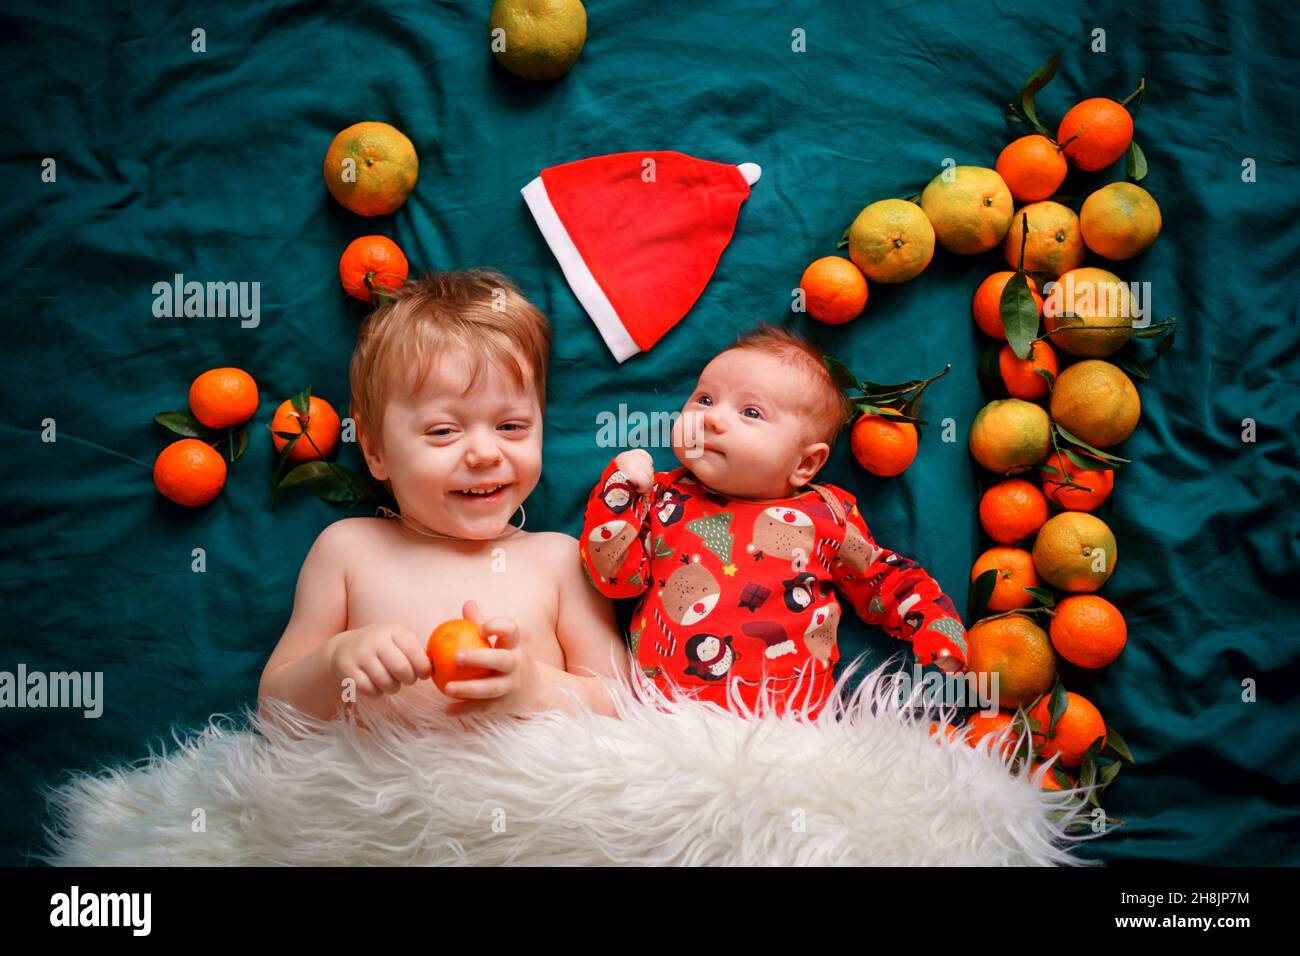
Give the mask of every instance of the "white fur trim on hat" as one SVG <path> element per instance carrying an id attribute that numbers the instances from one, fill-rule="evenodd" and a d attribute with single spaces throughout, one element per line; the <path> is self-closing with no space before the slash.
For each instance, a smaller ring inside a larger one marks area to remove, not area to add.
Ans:
<path id="1" fill-rule="evenodd" d="M 521 191 L 545 239 L 559 263 L 572 290 L 595 324 L 600 334 L 619 364 L 641 351 L 626 329 L 613 306 L 591 272 L 554 209 L 540 175 L 523 187 Z"/>

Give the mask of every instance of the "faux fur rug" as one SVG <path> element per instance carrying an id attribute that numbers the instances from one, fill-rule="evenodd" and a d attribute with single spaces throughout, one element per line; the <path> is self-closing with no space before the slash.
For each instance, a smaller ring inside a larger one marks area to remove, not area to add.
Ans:
<path id="1" fill-rule="evenodd" d="M 57 865 L 502 865 L 1068 865 L 1084 863 L 1068 851 L 1074 842 L 1091 838 L 1079 791 L 1045 794 L 1028 776 L 1012 777 L 986 737 L 978 749 L 927 732 L 939 714 L 904 710 L 887 663 L 866 676 L 853 695 L 813 723 L 774 715 L 746 718 L 703 702 L 641 703 L 626 684 L 615 685 L 622 719 L 554 712 L 523 719 L 415 713 L 388 700 L 358 705 L 363 728 L 354 719 L 318 722 L 276 703 L 271 721 L 247 709 L 239 723 L 221 716 L 168 754 L 155 753 L 131 767 L 78 775 L 47 793 L 52 817 L 44 861 Z"/>

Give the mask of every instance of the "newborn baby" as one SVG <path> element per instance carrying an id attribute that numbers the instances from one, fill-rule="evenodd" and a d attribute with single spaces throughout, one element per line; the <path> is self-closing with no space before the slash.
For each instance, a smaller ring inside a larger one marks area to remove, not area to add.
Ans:
<path id="1" fill-rule="evenodd" d="M 689 695 L 732 706 L 816 716 L 829 698 L 837 659 L 838 588 L 861 618 L 910 643 L 918 661 L 955 672 L 967 663 L 966 633 L 953 603 L 921 565 L 875 543 L 851 494 L 833 485 L 811 484 L 853 408 L 830 376 L 816 347 L 788 329 L 765 327 L 743 337 L 708 363 L 672 431 L 673 451 L 684 467 L 655 474 L 652 456 L 641 448 L 621 453 L 607 467 L 589 497 L 579 551 L 594 586 L 609 597 L 640 597 L 629 636 L 642 680 L 652 681 L 668 695 Z"/>

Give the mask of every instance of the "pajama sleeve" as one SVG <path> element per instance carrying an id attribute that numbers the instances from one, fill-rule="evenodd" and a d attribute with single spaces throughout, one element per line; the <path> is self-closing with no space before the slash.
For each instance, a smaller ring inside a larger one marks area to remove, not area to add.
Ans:
<path id="1" fill-rule="evenodd" d="M 580 542 L 580 557 L 592 583 L 605 597 L 616 598 L 636 597 L 647 590 L 650 574 L 650 561 L 645 549 L 645 536 L 650 520 L 649 496 L 637 494 L 626 476 L 612 460 L 589 495 Z"/>
<path id="2" fill-rule="evenodd" d="M 954 604 L 937 583 L 919 564 L 879 545 L 873 538 L 855 504 L 849 496 L 844 537 L 831 570 L 832 579 L 864 621 L 879 626 L 895 637 L 911 642 L 915 656 L 921 664 L 936 664 L 948 671 L 964 670 L 968 662 L 966 632 Z"/>

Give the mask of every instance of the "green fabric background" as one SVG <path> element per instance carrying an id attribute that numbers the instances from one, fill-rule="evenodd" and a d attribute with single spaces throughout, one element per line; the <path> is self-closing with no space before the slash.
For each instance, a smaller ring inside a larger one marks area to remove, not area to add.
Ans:
<path id="1" fill-rule="evenodd" d="M 598 411 L 678 409 L 704 360 L 757 320 L 789 320 L 790 290 L 867 201 L 916 193 L 947 158 L 990 167 L 1003 144 L 1024 130 L 1005 123 L 1003 106 L 1034 67 L 1063 47 L 1062 71 L 1038 101 L 1049 124 L 1085 95 L 1125 96 L 1145 74 L 1150 90 L 1137 124 L 1166 228 L 1152 251 L 1117 271 L 1154 284 L 1155 316 L 1183 319 L 1177 343 L 1140 386 L 1144 413 L 1106 517 L 1119 534 L 1119 567 L 1104 593 L 1126 612 L 1131 642 L 1118 662 L 1098 675 L 1067 675 L 1127 738 L 1137 757 L 1104 801 L 1127 826 L 1081 852 L 1113 862 L 1157 859 L 1212 864 L 1297 863 L 1297 588 L 1300 583 L 1296 266 L 1300 250 L 1295 141 L 1297 15 L 1289 4 L 1097 3 L 1087 13 L 1042 3 L 590 3 L 588 43 L 574 71 L 555 86 L 529 86 L 494 66 L 484 34 L 489 3 L 420 3 L 71 4 L 6 12 L 0 24 L 7 79 L 0 139 L 7 185 L 0 278 L 9 307 L 0 391 L 0 474 L 6 506 L 0 588 L 5 610 L 0 669 L 103 670 L 107 705 L 98 721 L 62 711 L 0 710 L 0 862 L 22 865 L 41 842 L 42 788 L 69 771 L 130 761 L 254 700 L 260 672 L 290 613 L 297 570 L 315 535 L 343 511 L 302 495 L 269 510 L 270 442 L 263 427 L 277 402 L 307 385 L 345 409 L 346 365 L 362 308 L 339 291 L 336 260 L 352 237 L 376 231 L 394 236 L 417 268 L 497 267 L 513 277 L 556 326 L 542 483 L 529 501 L 529 528 L 578 531 L 584 495 L 613 451 L 595 444 Z M 543 167 L 602 153 L 673 148 L 702 158 L 764 167 L 715 276 L 693 312 L 651 352 L 617 367 L 573 297 L 518 192 Z M 969 297 L 1001 257 L 939 255 L 924 276 L 902 287 L 873 286 L 867 314 L 846 328 L 814 330 L 830 351 L 878 382 L 952 371 L 926 394 L 926 417 L 957 422 L 955 444 L 928 429 L 917 464 L 900 479 L 876 480 L 854 467 L 843 440 L 823 476 L 855 492 L 879 541 L 923 562 L 964 609 L 968 569 L 979 547 L 974 476 L 964 440 L 980 398 Z M 184 511 L 154 493 L 149 467 L 168 437 L 150 421 L 154 411 L 182 408 L 195 373 L 229 363 L 251 370 L 263 389 L 251 447 L 212 506 Z M 394 216 L 364 221 L 332 202 L 321 183 L 321 159 L 335 131 L 363 118 L 390 121 L 412 136 L 421 157 L 419 186 Z M 151 286 L 178 272 L 201 281 L 260 281 L 262 325 L 244 330 L 235 319 L 154 319 Z M 845 658 L 865 649 L 876 664 L 900 645 L 851 618 L 842 631 Z M 58 159 L 57 184 L 39 181 L 41 158 Z M 208 572 L 191 573 L 191 548 L 207 549 Z M 208 53 L 190 52 L 191 28 L 206 29 Z M 1088 51 L 1092 28 L 1107 30 L 1107 53 Z M 1120 164 L 1065 191 L 1122 177 Z M 1258 161 L 1258 183 L 1241 182 L 1242 158 Z M 1258 421 L 1255 444 L 1240 441 L 1242 418 Z M 1258 682 L 1258 703 L 1240 702 L 1244 679 Z M 57 443 L 39 440 L 44 418 L 57 420 Z M 793 28 L 807 30 L 807 53 L 791 52 Z"/>

